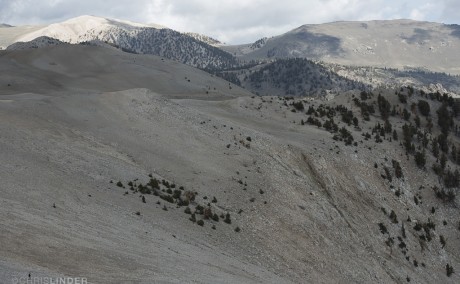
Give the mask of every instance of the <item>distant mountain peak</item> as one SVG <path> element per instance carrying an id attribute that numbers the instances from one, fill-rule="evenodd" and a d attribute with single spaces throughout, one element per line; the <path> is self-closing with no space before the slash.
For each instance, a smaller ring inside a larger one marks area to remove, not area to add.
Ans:
<path id="1" fill-rule="evenodd" d="M 16 38 L 14 42 L 30 42 L 37 38 L 42 37 L 54 38 L 62 42 L 73 44 L 101 42 L 123 50 L 127 52 L 156 55 L 179 61 L 186 64 L 203 69 L 230 68 L 237 64 L 236 58 L 226 52 L 215 47 L 222 45 L 219 41 L 207 36 L 196 34 L 184 34 L 159 25 L 143 24 L 122 20 L 87 15 L 83 15 L 63 22 L 51 24 L 47 26 L 40 28 Z"/>
<path id="2" fill-rule="evenodd" d="M 78 25 L 87 24 L 109 24 L 113 25 L 122 26 L 126 28 L 132 27 L 143 28 L 141 27 L 150 28 L 154 28 L 161 29 L 166 27 L 161 25 L 155 24 L 146 24 L 134 22 L 126 20 L 120 20 L 120 19 L 100 17 L 91 15 L 82 15 L 65 21 L 60 24 Z"/>
<path id="3" fill-rule="evenodd" d="M 303 25 L 285 33 L 271 38 L 267 40 L 239 46 L 224 46 L 223 49 L 245 61 L 300 57 L 343 65 L 385 67 L 402 69 L 407 67 L 414 68 L 423 68 L 430 71 L 460 74 L 460 58 L 456 47 L 460 44 L 460 27 L 438 23 L 405 19 L 395 20 L 349 21 Z"/>
<path id="4" fill-rule="evenodd" d="M 93 39 L 94 36 L 98 34 L 106 33 L 115 29 L 124 30 L 128 32 L 132 32 L 144 28 L 164 29 L 163 26 L 151 24 L 142 24 L 129 21 L 100 17 L 89 15 L 83 15 L 58 23 L 54 23 L 36 31 L 28 34 L 27 34 L 17 40 L 25 42 L 30 41 L 40 36 L 46 36 L 58 39 L 65 42 L 76 43 Z"/>

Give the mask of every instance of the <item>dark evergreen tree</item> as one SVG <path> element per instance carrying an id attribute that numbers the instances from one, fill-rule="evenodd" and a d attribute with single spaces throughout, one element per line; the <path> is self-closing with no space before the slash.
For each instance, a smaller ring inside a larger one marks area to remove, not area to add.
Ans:
<path id="1" fill-rule="evenodd" d="M 439 146 L 440 150 L 444 152 L 444 153 L 448 153 L 449 148 L 448 145 L 447 135 L 443 133 L 441 133 L 437 138 L 437 139 Z"/>
<path id="2" fill-rule="evenodd" d="M 428 102 L 424 100 L 419 100 L 418 104 L 418 108 L 421 114 L 425 116 L 429 116 L 430 112 L 430 106 Z"/>
<path id="3" fill-rule="evenodd" d="M 422 169 L 424 168 L 426 161 L 425 153 L 424 151 L 422 152 L 416 152 L 415 157 L 415 161 L 418 167 Z"/>
<path id="4" fill-rule="evenodd" d="M 407 121 L 409 121 L 411 114 L 411 113 L 406 110 L 408 109 L 404 109 L 403 112 L 403 118 Z"/>
<path id="5" fill-rule="evenodd" d="M 440 127 L 442 132 L 446 137 L 447 139 L 447 136 L 450 130 L 453 125 L 453 121 L 448 109 L 447 103 L 443 103 L 437 112 L 438 116 L 438 124 Z"/>
<path id="6" fill-rule="evenodd" d="M 390 114 L 391 110 L 391 105 L 386 98 L 379 94 L 377 99 L 378 105 L 379 110 L 382 117 L 382 119 L 387 120 Z"/>

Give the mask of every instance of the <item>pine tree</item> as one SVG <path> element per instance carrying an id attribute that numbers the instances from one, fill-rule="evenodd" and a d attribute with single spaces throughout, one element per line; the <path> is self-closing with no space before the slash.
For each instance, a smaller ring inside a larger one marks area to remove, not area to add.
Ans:
<path id="1" fill-rule="evenodd" d="M 425 153 L 424 151 L 422 152 L 416 152 L 415 157 L 415 161 L 418 167 L 422 169 L 424 168 L 426 161 Z"/>
<path id="2" fill-rule="evenodd" d="M 229 212 L 228 214 L 227 212 L 224 220 L 225 223 L 230 224 L 231 224 L 231 220 Z"/>
<path id="3" fill-rule="evenodd" d="M 422 115 L 424 116 L 428 116 L 430 113 L 430 106 L 428 102 L 424 100 L 419 100 L 418 105 L 419 110 Z"/>

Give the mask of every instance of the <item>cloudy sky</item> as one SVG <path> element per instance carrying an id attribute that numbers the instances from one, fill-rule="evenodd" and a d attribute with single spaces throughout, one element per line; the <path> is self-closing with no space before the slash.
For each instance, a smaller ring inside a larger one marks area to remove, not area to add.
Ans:
<path id="1" fill-rule="evenodd" d="M 51 0 L 0 0 L 0 23 L 6 23 L 14 25 L 35 24 L 43 24 L 61 21 L 84 14 L 98 16 L 128 20 L 143 23 L 151 23 L 160 24 L 179 31 L 192 31 L 209 35 L 227 43 L 245 43 L 252 42 L 264 36 L 271 36 L 280 34 L 304 24 L 315 24 L 341 20 L 408 19 L 433 21 L 451 24 L 460 24 L 460 0 L 318 0 L 159 0 Z"/>

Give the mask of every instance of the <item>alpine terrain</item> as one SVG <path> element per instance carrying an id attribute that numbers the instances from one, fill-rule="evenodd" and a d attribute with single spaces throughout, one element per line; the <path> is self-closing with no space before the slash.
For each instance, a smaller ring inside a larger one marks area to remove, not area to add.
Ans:
<path id="1" fill-rule="evenodd" d="M 181 33 L 165 27 L 87 16 L 45 26 L 0 27 L 0 116 L 0 283 L 9 283 L 18 279 L 82 277 L 89 283 L 460 283 L 460 124 L 458 26 L 402 20 L 395 21 L 347 22 L 303 26 L 283 35 L 262 39 L 251 45 L 229 46 L 204 35 Z"/>

